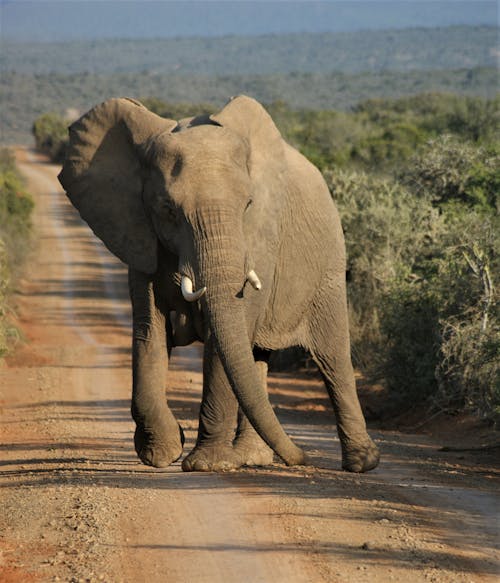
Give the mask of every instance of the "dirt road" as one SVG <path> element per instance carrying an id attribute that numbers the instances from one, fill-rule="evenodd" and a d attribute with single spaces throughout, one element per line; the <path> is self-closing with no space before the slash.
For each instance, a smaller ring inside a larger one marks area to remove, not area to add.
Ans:
<path id="1" fill-rule="evenodd" d="M 291 469 L 279 464 L 260 470 L 247 469 L 225 474 L 182 473 L 179 462 L 161 472 L 139 464 L 133 449 L 133 428 L 129 413 L 130 385 L 130 316 L 124 267 L 97 242 L 67 202 L 56 181 L 57 167 L 48 165 L 29 152 L 20 151 L 21 166 L 36 200 L 37 247 L 17 298 L 19 321 L 28 341 L 0 370 L 1 399 L 0 518 L 0 579 L 3 583 L 47 581 L 77 581 L 198 583 L 406 582 L 485 582 L 498 580 L 498 472 L 492 464 L 494 453 L 438 451 L 441 445 L 428 436 L 373 430 L 382 452 L 382 465 L 366 476 L 340 472 L 340 450 L 325 392 L 315 378 L 275 375 L 271 380 L 272 401 L 287 430 L 311 455 L 314 466 Z M 199 347 L 176 352 L 169 401 L 188 436 L 187 452 L 194 441 L 201 387 Z"/>

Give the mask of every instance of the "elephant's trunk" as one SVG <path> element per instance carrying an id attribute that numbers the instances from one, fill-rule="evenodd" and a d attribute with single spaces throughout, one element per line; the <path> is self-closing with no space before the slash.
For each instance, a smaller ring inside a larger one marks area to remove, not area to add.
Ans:
<path id="1" fill-rule="evenodd" d="M 200 284 L 207 288 L 203 300 L 208 323 L 215 339 L 218 352 L 232 388 L 242 410 L 261 437 L 289 466 L 304 463 L 305 457 L 301 449 L 295 446 L 283 429 L 272 408 L 265 389 L 259 377 L 253 356 L 251 343 L 247 326 L 247 317 L 244 307 L 243 288 L 247 279 L 244 269 L 245 261 L 242 227 L 234 219 L 235 213 L 230 210 L 210 210 L 210 220 L 207 214 L 197 216 L 195 228 Z"/>

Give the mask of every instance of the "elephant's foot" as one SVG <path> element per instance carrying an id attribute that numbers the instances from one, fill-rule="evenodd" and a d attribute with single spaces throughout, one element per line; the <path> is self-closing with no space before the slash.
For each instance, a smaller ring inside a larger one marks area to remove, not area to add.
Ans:
<path id="1" fill-rule="evenodd" d="M 273 451 L 261 440 L 247 440 L 239 437 L 232 446 L 225 443 L 198 444 L 193 450 L 182 462 L 182 470 L 187 471 L 227 471 L 237 469 L 243 466 L 265 466 L 273 463 Z M 307 465 L 308 461 L 307 457 L 301 449 L 297 446 L 285 463 L 290 466 L 295 465 Z"/>
<path id="2" fill-rule="evenodd" d="M 243 436 L 237 438 L 234 443 L 234 449 L 240 456 L 243 462 L 242 465 L 249 466 L 263 466 L 272 465 L 274 453 L 260 437 L 256 435 L 251 437 L 253 438 L 247 439 Z"/>
<path id="3" fill-rule="evenodd" d="M 244 462 L 240 454 L 232 446 L 225 443 L 214 443 L 210 444 L 203 444 L 196 446 L 182 462 L 182 469 L 185 471 L 217 471 L 219 472 L 233 470 L 242 466 Z"/>
<path id="4" fill-rule="evenodd" d="M 243 439 L 238 439 L 232 447 L 225 444 L 220 444 L 202 445 L 198 446 L 183 460 L 182 467 L 184 471 L 228 471 L 237 469 L 243 466 L 263 466 L 272 464 L 273 460 L 273 452 L 265 443 L 260 440 L 260 443 L 251 442 L 247 442 Z"/>
<path id="5" fill-rule="evenodd" d="M 184 435 L 182 429 L 179 424 L 178 429 L 174 434 L 172 431 L 154 431 L 137 426 L 134 437 L 135 449 L 140 460 L 146 465 L 160 468 L 165 467 L 176 461 L 181 457 L 184 443 Z"/>
<path id="6" fill-rule="evenodd" d="M 361 447 L 353 447 L 350 443 L 347 447 L 343 448 L 342 465 L 342 469 L 348 471 L 362 473 L 373 469 L 378 465 L 380 457 L 379 451 L 377 447 L 369 437 Z"/>

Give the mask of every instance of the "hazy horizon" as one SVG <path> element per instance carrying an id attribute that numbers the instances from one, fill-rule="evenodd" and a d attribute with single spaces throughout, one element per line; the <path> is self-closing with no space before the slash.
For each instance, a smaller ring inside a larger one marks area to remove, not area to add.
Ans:
<path id="1" fill-rule="evenodd" d="M 247 36 L 309 32 L 348 32 L 358 30 L 373 30 L 462 25 L 484 25 L 497 26 L 497 2 L 488 0 L 391 1 L 381 0 L 352 0 L 257 1 L 249 2 L 200 0 L 196 1 L 124 0 L 78 1 L 30 0 L 0 0 L 1 35 L 3 40 L 26 42 L 38 42 L 127 38 L 135 39 L 144 38 Z"/>

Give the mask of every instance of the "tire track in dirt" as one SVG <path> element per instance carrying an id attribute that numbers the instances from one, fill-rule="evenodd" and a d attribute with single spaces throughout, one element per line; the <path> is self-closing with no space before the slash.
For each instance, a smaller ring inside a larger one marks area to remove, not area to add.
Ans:
<path id="1" fill-rule="evenodd" d="M 453 583 L 496 581 L 498 569 L 498 525 L 496 520 L 498 473 L 491 465 L 463 455 L 441 453 L 430 438 L 393 432 L 377 432 L 383 455 L 382 467 L 362 477 L 339 472 L 340 450 L 324 389 L 314 378 L 275 374 L 270 381 L 272 400 L 288 431 L 310 452 L 315 467 L 248 469 L 223 475 L 181 473 L 179 462 L 161 472 L 139 464 L 133 451 L 133 425 L 130 418 L 130 309 L 127 296 L 125 269 L 91 236 L 56 184 L 57 168 L 19 152 L 37 202 L 38 245 L 18 298 L 20 323 L 29 340 L 0 371 L 2 391 L 2 430 L 0 542 L 1 582 L 42 581 L 177 582 L 314 582 L 403 581 Z M 186 452 L 194 442 L 200 393 L 199 346 L 175 352 L 175 364 L 169 372 L 169 402 L 187 434 Z"/>

